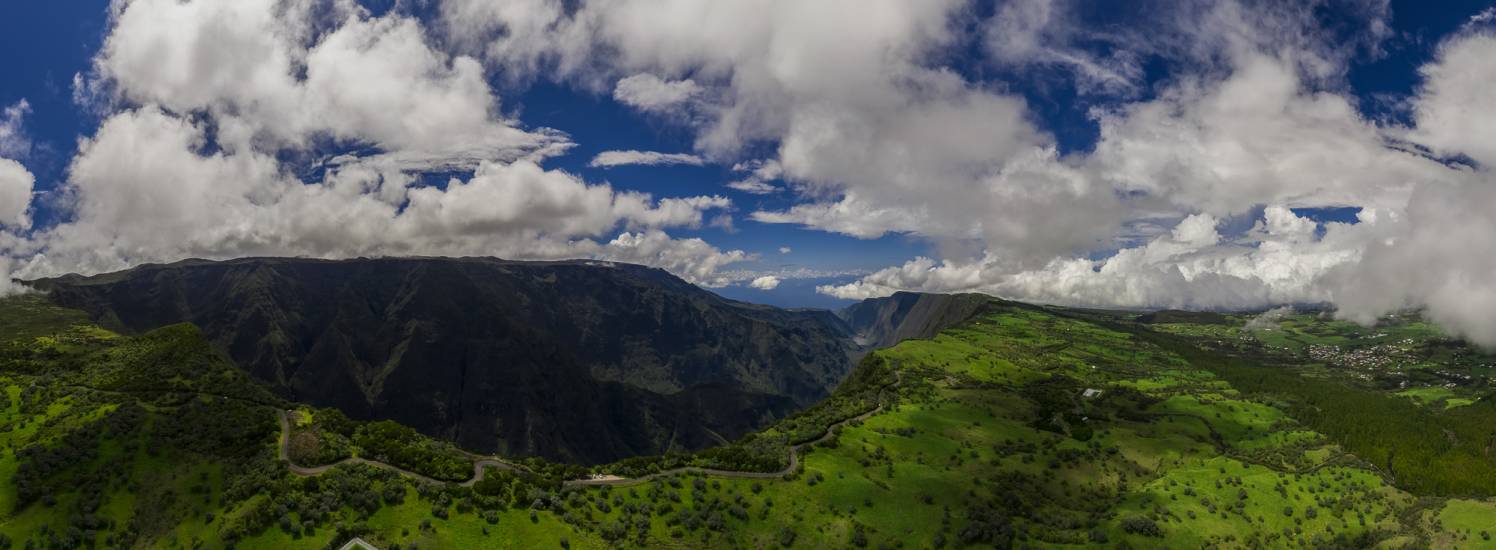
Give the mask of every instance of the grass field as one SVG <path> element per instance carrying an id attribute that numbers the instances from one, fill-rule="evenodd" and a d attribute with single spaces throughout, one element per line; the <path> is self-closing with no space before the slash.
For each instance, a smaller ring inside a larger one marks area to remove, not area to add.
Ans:
<path id="1" fill-rule="evenodd" d="M 316 477 L 296 477 L 275 461 L 278 433 L 271 396 L 241 390 L 255 399 L 229 399 L 211 390 L 247 384 L 186 328 L 132 337 L 116 336 L 35 301 L 0 302 L 0 324 L 36 315 L 40 327 L 7 343 L 0 379 L 7 400 L 0 412 L 0 533 L 16 544 L 157 548 L 329 548 L 356 534 L 382 548 L 942 548 L 1126 546 L 1136 548 L 1492 547 L 1483 532 L 1496 526 L 1496 506 L 1477 494 L 1459 498 L 1408 491 L 1401 480 L 1350 451 L 1357 441 L 1294 416 L 1304 397 L 1237 384 L 1245 374 L 1209 360 L 1218 348 L 1240 354 L 1242 342 L 1276 363 L 1253 372 L 1274 377 L 1310 376 L 1298 388 L 1340 383 L 1336 369 L 1288 366 L 1282 351 L 1348 338 L 1339 325 L 1316 327 L 1317 317 L 1283 321 L 1295 335 L 1270 345 L 1228 324 L 1143 327 L 1119 317 L 1003 303 L 938 336 L 877 351 L 838 398 L 756 436 L 762 440 L 817 432 L 805 423 L 838 420 L 881 405 L 878 413 L 838 428 L 834 437 L 801 453 L 800 467 L 779 479 L 756 479 L 680 474 L 626 486 L 561 487 L 552 479 L 490 471 L 492 483 L 472 488 L 425 484 L 370 466 L 344 465 Z M 1383 390 L 1349 378 L 1335 388 L 1379 396 L 1437 416 L 1487 414 L 1474 392 L 1439 386 Z M 341 456 L 350 434 L 365 433 L 335 411 L 299 407 L 292 426 L 325 458 Z M 166 388 L 141 389 L 145 377 Z M 1414 325 L 1398 335 L 1431 329 Z"/>

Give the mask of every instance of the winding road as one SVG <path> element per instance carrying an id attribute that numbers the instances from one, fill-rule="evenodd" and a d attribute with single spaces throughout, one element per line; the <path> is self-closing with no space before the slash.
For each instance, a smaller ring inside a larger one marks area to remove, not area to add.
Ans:
<path id="1" fill-rule="evenodd" d="M 690 472 L 722 477 L 756 479 L 771 479 L 780 478 L 796 470 L 799 464 L 799 450 L 804 447 L 814 445 L 830 439 L 836 435 L 836 429 L 852 422 L 864 420 L 883 411 L 884 406 L 880 403 L 877 407 L 860 415 L 846 419 L 828 426 L 824 434 L 818 438 L 790 446 L 789 451 L 789 459 L 786 468 L 776 472 L 755 472 L 724 470 L 687 466 L 662 471 L 635 478 L 606 477 L 589 479 L 569 480 L 563 483 L 567 486 L 590 486 L 599 485 L 621 486 L 645 483 L 657 478 Z"/>
<path id="2" fill-rule="evenodd" d="M 290 430 L 290 422 L 287 410 L 277 409 L 277 417 L 280 424 L 281 432 L 278 448 L 278 458 L 286 463 L 289 470 L 294 474 L 301 476 L 314 476 L 322 474 L 335 467 L 346 464 L 362 464 L 390 471 L 425 482 L 441 484 L 454 482 L 438 479 L 383 462 L 356 457 L 345 458 L 330 464 L 311 467 L 297 465 L 289 458 Z M 472 477 L 465 481 L 455 483 L 460 486 L 469 487 L 482 480 L 486 468 L 493 467 L 519 472 L 520 468 L 491 457 L 482 457 L 473 462 L 474 473 Z"/>
<path id="3" fill-rule="evenodd" d="M 883 411 L 885 407 L 881 402 L 876 408 L 829 425 L 823 434 L 817 438 L 790 446 L 788 465 L 778 472 L 758 472 L 723 470 L 688 466 L 670 469 L 635 478 L 624 478 L 611 476 L 563 481 L 563 486 L 622 486 L 646 483 L 654 479 L 689 472 L 729 478 L 768 479 L 780 478 L 796 470 L 799 465 L 799 453 L 801 449 L 829 440 L 836 435 L 837 429 L 849 423 L 862 421 Z M 513 471 L 524 471 L 522 467 L 507 463 L 494 457 L 467 454 L 478 459 L 473 462 L 474 474 L 467 481 L 455 482 L 441 480 L 383 462 L 356 457 L 345 458 L 330 464 L 310 467 L 297 465 L 289 458 L 289 450 L 291 429 L 288 411 L 276 408 L 281 431 L 277 457 L 286 464 L 291 473 L 301 476 L 315 476 L 320 475 L 335 467 L 346 464 L 362 464 L 394 472 L 421 481 L 440 484 L 451 483 L 468 488 L 482 480 L 488 466 Z M 895 371 L 895 380 L 889 387 L 898 387 L 902 382 L 901 372 Z"/>

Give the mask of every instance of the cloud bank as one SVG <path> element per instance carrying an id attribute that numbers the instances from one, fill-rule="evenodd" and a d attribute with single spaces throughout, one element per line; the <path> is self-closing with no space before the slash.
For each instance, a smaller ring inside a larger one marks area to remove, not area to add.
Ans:
<path id="1" fill-rule="evenodd" d="M 797 202 L 787 208 L 753 210 L 748 218 L 873 239 L 892 233 L 925 238 L 936 253 L 821 292 L 858 299 L 902 290 L 977 291 L 1052 303 L 1141 307 L 1246 308 L 1297 302 L 1334 302 L 1344 316 L 1366 322 L 1397 308 L 1424 308 L 1452 330 L 1484 344 L 1496 345 L 1496 280 L 1477 275 L 1496 254 L 1487 229 L 1496 214 L 1478 211 L 1490 202 L 1496 105 L 1483 83 L 1495 77 L 1496 38 L 1482 16 L 1449 38 L 1420 72 L 1424 82 L 1407 102 L 1413 115 L 1407 124 L 1366 118 L 1344 80 L 1352 62 L 1378 57 L 1392 33 L 1390 4 L 1380 1 L 1139 3 L 1136 22 L 1089 28 L 1070 1 L 1004 1 L 990 18 L 974 23 L 967 2 L 832 1 L 828 2 L 577 2 L 531 0 L 532 9 L 495 13 L 489 21 L 446 19 L 461 36 L 486 36 L 482 58 L 497 67 L 541 68 L 558 81 L 662 99 L 646 110 L 675 109 L 678 123 L 695 132 L 697 152 L 727 159 L 769 144 L 777 174 L 734 181 L 729 187 L 754 194 L 780 190 L 769 181 L 785 181 Z M 971 81 L 942 64 L 943 53 L 969 43 L 975 33 L 989 67 L 1014 80 L 1061 74 L 1083 95 L 1109 98 L 1090 111 L 1100 135 L 1093 149 L 1063 154 L 1026 99 L 999 83 Z M 1355 223 L 1317 223 L 1303 209 L 1360 207 Z M 1150 58 L 1173 68 L 1171 78 L 1150 84 L 1141 69 Z M 1324 13 L 1336 13 L 1344 25 L 1320 25 Z"/>
<path id="2" fill-rule="evenodd" d="M 1369 323 L 1388 311 L 1417 307 L 1460 336 L 1496 347 L 1496 211 L 1496 105 L 1488 85 L 1496 77 L 1496 32 L 1485 14 L 1440 41 L 1411 95 L 1391 101 L 1403 116 L 1369 117 L 1347 81 L 1351 66 L 1383 55 L 1394 34 L 1390 4 L 1382 0 L 1226 0 L 1204 3 L 1138 1 L 1135 15 L 1108 26 L 1090 25 L 1080 5 L 1064 0 L 1011 0 L 987 15 L 967 0 L 578 0 L 440 0 L 432 22 L 395 10 L 377 17 L 347 0 L 119 0 L 93 69 L 77 81 L 105 119 L 82 143 L 54 200 L 65 222 L 29 228 L 34 177 L 19 163 L 0 161 L 0 266 L 24 276 L 115 269 L 146 261 L 267 254 L 337 257 L 389 254 L 490 254 L 518 258 L 589 257 L 660 265 L 702 285 L 733 283 L 728 267 L 752 256 L 677 235 L 706 224 L 732 229 L 732 200 L 716 194 L 661 198 L 582 179 L 544 164 L 574 146 L 563 130 L 525 126 L 494 91 L 546 79 L 619 104 L 691 140 L 690 152 L 608 151 L 591 160 L 594 166 L 720 162 L 738 172 L 722 185 L 759 203 L 744 209 L 751 224 L 787 224 L 864 239 L 898 235 L 929 243 L 928 254 L 819 291 L 848 299 L 904 290 L 985 292 L 1019 299 L 1086 306 L 1248 308 L 1305 302 L 1332 302 L 1343 317 Z M 1096 130 L 1096 142 L 1071 151 L 1041 117 L 1050 78 L 1070 84 Z M 16 160 L 28 143 L 18 130 L 24 102 L 0 117 L 0 156 Z M 1354 220 L 1317 221 L 1314 210 L 1352 208 Z M 1150 79 L 1145 68 L 1161 66 L 1169 78 Z M 955 66 L 958 52 L 981 53 Z"/>
<path id="3" fill-rule="evenodd" d="M 94 134 L 83 139 L 55 197 L 67 221 L 22 234 L 9 229 L 26 227 L 33 177 L 15 162 L 0 159 L 0 218 L 1 274 L 31 277 L 73 272 L 91 273 L 189 257 L 226 258 L 253 255 L 340 257 L 391 255 L 494 255 L 512 258 L 600 258 L 661 266 L 703 285 L 726 284 L 715 272 L 749 256 L 739 251 L 722 251 L 700 240 L 671 238 L 667 229 L 699 227 L 708 212 L 729 208 L 731 201 L 718 195 L 662 198 L 587 182 L 539 163 L 572 146 L 563 132 L 526 127 L 504 115 L 481 62 L 439 50 L 420 21 L 397 13 L 375 17 L 352 2 L 131 0 L 114 3 L 109 33 L 89 75 L 78 78 L 106 116 Z M 0 141 L 8 155 L 21 141 L 13 130 L 25 103 L 7 112 Z M 328 158 L 316 156 L 331 143 L 356 152 Z M 421 174 L 430 172 L 469 174 L 423 183 Z"/>

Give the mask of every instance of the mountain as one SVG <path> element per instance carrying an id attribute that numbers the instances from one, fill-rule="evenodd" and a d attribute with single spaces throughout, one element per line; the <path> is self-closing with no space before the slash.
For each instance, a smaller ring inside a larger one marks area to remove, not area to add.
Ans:
<path id="1" fill-rule="evenodd" d="M 898 292 L 889 297 L 868 299 L 844 308 L 837 314 L 846 324 L 858 343 L 866 347 L 881 348 L 890 347 L 904 340 L 929 338 L 943 330 L 965 321 L 977 313 L 981 307 L 996 300 L 990 296 L 981 294 L 933 294 Z"/>
<path id="2" fill-rule="evenodd" d="M 787 310 L 726 300 L 660 270 L 633 265 L 586 261 L 524 262 L 484 258 L 432 258 L 329 260 L 253 258 L 227 261 L 190 260 L 89 277 L 73 275 L 29 282 L 60 305 L 83 310 L 103 326 L 134 334 L 188 321 L 238 366 L 286 399 L 339 408 L 355 419 L 391 419 L 474 450 L 597 464 L 636 455 L 695 449 L 733 439 L 826 396 L 851 368 L 849 326 L 825 312 Z"/>
<path id="3" fill-rule="evenodd" d="M 0 548 L 337 548 L 356 536 L 378 548 L 1005 548 L 1490 548 L 1496 496 L 1496 399 L 1491 399 L 1489 372 L 1496 356 L 1455 341 L 1417 314 L 1397 314 L 1367 328 L 1310 312 L 1288 313 L 1277 331 L 1252 330 L 1256 312 L 1141 324 L 1135 314 L 990 301 L 967 320 L 933 337 L 870 352 L 828 397 L 737 441 L 694 453 L 641 457 L 590 468 L 528 460 L 521 464 L 482 463 L 392 422 L 354 422 L 331 411 L 276 399 L 223 357 L 195 326 L 179 323 L 136 335 L 118 335 L 36 294 L 0 297 L 0 380 L 12 401 L 1 409 Z M 684 391 L 712 404 L 743 393 Z M 899 311 L 899 299 L 885 299 L 861 309 Z M 561 394 L 566 406 L 589 407 L 584 399 Z M 898 319 L 918 325 L 911 308 Z"/>

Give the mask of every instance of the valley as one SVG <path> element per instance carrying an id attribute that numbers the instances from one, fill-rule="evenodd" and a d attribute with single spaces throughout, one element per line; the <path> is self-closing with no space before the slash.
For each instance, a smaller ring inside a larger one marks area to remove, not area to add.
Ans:
<path id="1" fill-rule="evenodd" d="M 355 535 L 381 548 L 984 548 L 988 547 L 1279 548 L 1496 548 L 1490 537 L 1496 506 L 1485 445 L 1496 436 L 1496 413 L 1485 398 L 1487 356 L 1406 317 L 1369 330 L 1305 312 L 1247 329 L 1257 315 L 1173 316 L 1044 307 L 984 298 L 958 321 L 868 353 L 828 397 L 722 445 L 582 465 L 517 454 L 478 454 L 391 420 L 354 419 L 335 408 L 289 400 L 233 364 L 193 325 L 170 325 L 130 336 L 94 324 L 88 315 L 28 294 L 0 300 L 0 326 L 7 327 L 0 371 L 9 401 L 4 411 L 0 534 L 15 547 L 334 548 Z M 1356 357 L 1367 347 L 1397 345 L 1408 355 L 1373 372 L 1355 362 L 1323 360 L 1325 345 L 1339 346 L 1338 357 Z M 899 299 L 877 304 L 886 320 L 915 309 Z M 1468 376 L 1470 383 L 1447 388 L 1449 375 Z"/>
<path id="2" fill-rule="evenodd" d="M 596 262 L 516 262 L 485 258 L 419 258 L 334 261 L 250 257 L 226 262 L 186 261 L 85 278 L 72 276 L 34 282 L 58 303 L 84 311 L 103 327 L 132 335 L 179 323 L 194 323 L 212 345 L 281 398 L 339 410 L 359 420 L 391 420 L 479 452 L 540 456 L 553 460 L 594 464 L 642 454 L 695 450 L 739 437 L 827 395 L 850 367 L 855 348 L 846 336 L 847 327 L 834 317 L 727 301 L 656 268 Z"/>

